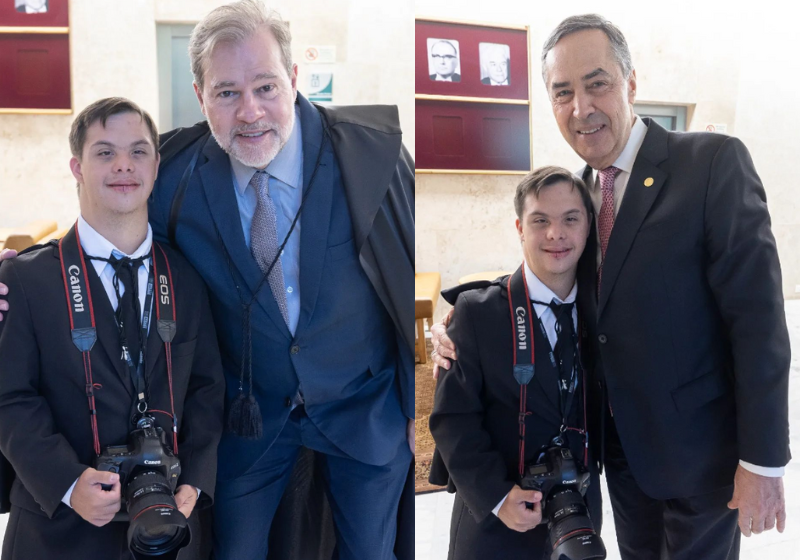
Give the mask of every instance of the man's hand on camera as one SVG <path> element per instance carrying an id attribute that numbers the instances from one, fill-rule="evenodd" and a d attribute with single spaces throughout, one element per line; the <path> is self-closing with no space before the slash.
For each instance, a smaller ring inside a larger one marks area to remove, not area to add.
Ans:
<path id="1" fill-rule="evenodd" d="M 434 324 L 431 328 L 433 350 L 431 356 L 432 361 L 434 362 L 433 373 L 433 378 L 437 380 L 439 367 L 448 369 L 451 365 L 449 359 L 456 360 L 455 346 L 451 339 L 446 335 L 446 330 L 452 319 L 454 309 L 453 307 L 443 319 L 441 323 Z"/>
<path id="2" fill-rule="evenodd" d="M 751 472 L 740 465 L 736 471 L 734 481 L 734 491 L 732 499 L 728 504 L 729 509 L 739 509 L 739 528 L 744 536 L 748 537 L 776 527 L 779 533 L 784 532 L 786 517 L 784 491 L 782 477 L 766 477 Z"/>
<path id="3" fill-rule="evenodd" d="M 70 505 L 83 519 L 96 526 L 101 527 L 110 522 L 121 507 L 121 489 L 118 474 L 87 468 L 78 479 L 76 483 L 70 499 Z M 111 490 L 103 490 L 101 485 L 111 485 Z"/>
<path id="4" fill-rule="evenodd" d="M 540 492 L 529 490 L 524 490 L 516 484 L 509 493 L 497 514 L 498 518 L 509 528 L 515 531 L 524 532 L 531 530 L 541 523 L 542 518 L 541 503 L 542 495 Z M 533 503 L 533 508 L 529 509 L 527 505 Z"/>
<path id="5" fill-rule="evenodd" d="M 0 264 L 4 260 L 15 258 L 17 255 L 17 251 L 10 249 L 5 249 L 0 252 Z M 4 320 L 3 319 L 3 312 L 8 311 L 9 307 L 8 301 L 4 299 L 0 299 L 0 321 Z M 4 296 L 8 294 L 8 287 L 4 284 L 0 283 L 0 296 Z"/>
<path id="6" fill-rule="evenodd" d="M 198 500 L 198 491 L 196 487 L 184 484 L 177 487 L 175 495 L 176 504 L 180 512 L 188 519 L 190 516 Z"/>

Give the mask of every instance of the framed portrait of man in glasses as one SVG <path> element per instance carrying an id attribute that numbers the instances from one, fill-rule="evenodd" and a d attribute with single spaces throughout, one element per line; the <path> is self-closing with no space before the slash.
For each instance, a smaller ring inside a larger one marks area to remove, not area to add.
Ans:
<path id="1" fill-rule="evenodd" d="M 432 81 L 449 82 L 461 82 L 461 77 L 459 45 L 458 40 L 434 38 L 428 38 L 427 41 L 429 65 L 429 76 Z"/>

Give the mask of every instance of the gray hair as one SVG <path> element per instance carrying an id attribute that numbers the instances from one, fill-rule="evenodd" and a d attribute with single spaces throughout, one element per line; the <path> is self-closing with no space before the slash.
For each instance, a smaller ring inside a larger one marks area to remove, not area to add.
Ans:
<path id="1" fill-rule="evenodd" d="M 276 39 L 281 51 L 282 60 L 287 71 L 291 76 L 293 64 L 291 53 L 291 35 L 288 23 L 275 11 L 267 8 L 258 0 L 239 0 L 213 9 L 194 29 L 191 36 L 188 49 L 194 81 L 202 91 L 203 79 L 207 61 L 218 44 L 226 42 L 239 43 L 251 37 L 255 32 L 264 27 L 268 28 Z"/>
<path id="2" fill-rule="evenodd" d="M 621 69 L 625 79 L 629 78 L 633 69 L 633 65 L 630 51 L 624 36 L 619 28 L 598 14 L 586 14 L 584 15 L 572 16 L 564 20 L 557 26 L 544 43 L 541 57 L 542 67 L 542 76 L 546 83 L 545 62 L 547 55 L 563 37 L 583 30 L 598 29 L 604 32 L 608 38 L 615 58 Z"/>

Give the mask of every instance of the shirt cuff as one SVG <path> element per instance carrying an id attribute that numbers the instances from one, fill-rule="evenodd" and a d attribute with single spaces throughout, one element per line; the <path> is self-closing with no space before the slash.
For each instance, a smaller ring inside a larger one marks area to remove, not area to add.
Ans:
<path id="1" fill-rule="evenodd" d="M 62 497 L 62 502 L 68 506 L 68 507 L 72 508 L 71 503 L 71 496 L 77 483 L 78 479 L 76 479 L 65 494 L 63 498 Z"/>
<path id="2" fill-rule="evenodd" d="M 498 516 L 499 511 L 503 505 L 509 494 L 503 497 L 503 498 L 492 511 L 492 513 L 496 516 Z"/>
<path id="3" fill-rule="evenodd" d="M 199 499 L 201 494 L 201 490 L 197 487 L 195 487 L 197 492 L 197 497 L 199 501 Z"/>
<path id="4" fill-rule="evenodd" d="M 739 462 L 740 466 L 749 471 L 762 476 L 769 477 L 783 477 L 785 473 L 785 467 L 765 467 L 759 466 L 740 460 Z"/>

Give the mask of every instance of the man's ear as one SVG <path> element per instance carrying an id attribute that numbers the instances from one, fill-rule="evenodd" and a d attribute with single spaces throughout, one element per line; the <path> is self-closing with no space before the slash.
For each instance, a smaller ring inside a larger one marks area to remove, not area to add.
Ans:
<path id="1" fill-rule="evenodd" d="M 515 222 L 515 225 L 520 239 L 520 243 L 524 241 L 524 236 L 521 222 L 519 218 L 517 218 Z"/>
<path id="2" fill-rule="evenodd" d="M 289 76 L 290 78 L 291 86 L 293 94 L 293 98 L 296 102 L 297 94 L 297 88 L 298 68 L 297 64 L 292 64 L 292 71 Z"/>
<path id="3" fill-rule="evenodd" d="M 201 111 L 203 115 L 207 117 L 204 104 L 202 93 L 196 82 L 193 82 L 193 88 L 197 98 L 200 105 Z"/>
<path id="4" fill-rule="evenodd" d="M 630 76 L 627 81 L 628 93 L 628 100 L 631 107 L 635 103 L 636 95 L 636 74 L 635 69 L 633 69 Z"/>
<path id="5" fill-rule="evenodd" d="M 83 184 L 84 181 L 82 173 L 82 165 L 78 158 L 72 157 L 69 163 L 70 168 L 73 175 L 79 184 Z"/>

